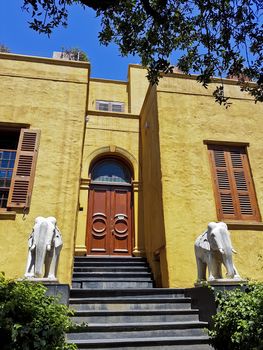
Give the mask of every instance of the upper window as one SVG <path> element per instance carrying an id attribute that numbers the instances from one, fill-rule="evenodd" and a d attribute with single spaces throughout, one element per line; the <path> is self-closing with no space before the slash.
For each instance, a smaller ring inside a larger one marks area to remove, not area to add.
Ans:
<path id="1" fill-rule="evenodd" d="M 7 202 L 11 181 L 16 155 L 16 150 L 0 149 L 0 208 L 6 208 L 7 206 Z"/>
<path id="2" fill-rule="evenodd" d="M 0 209 L 5 210 L 15 208 L 29 208 L 33 184 L 36 161 L 40 132 L 37 130 L 12 128 L 8 127 L 0 127 Z"/>
<path id="3" fill-rule="evenodd" d="M 97 100 L 96 103 L 96 109 L 102 111 L 123 112 L 124 112 L 124 103 L 122 102 L 107 101 Z"/>
<path id="4" fill-rule="evenodd" d="M 7 202 L 10 188 L 14 165 L 15 164 L 16 152 L 18 144 L 20 131 L 19 129 L 11 128 L 4 128 L 4 127 L 0 129 L 0 208 L 7 208 Z"/>
<path id="5" fill-rule="evenodd" d="M 129 169 L 122 163 L 115 159 L 105 159 L 96 163 L 92 170 L 91 175 L 92 182 L 93 181 L 97 182 L 124 183 L 131 183 L 131 175 Z"/>
<path id="6" fill-rule="evenodd" d="M 213 176 L 214 189 L 216 201 L 218 217 L 219 220 L 227 219 L 238 220 L 245 220 L 260 221 L 260 215 L 258 207 L 249 164 L 248 158 L 245 147 L 232 146 L 216 145 L 209 144 L 208 146 Z"/>

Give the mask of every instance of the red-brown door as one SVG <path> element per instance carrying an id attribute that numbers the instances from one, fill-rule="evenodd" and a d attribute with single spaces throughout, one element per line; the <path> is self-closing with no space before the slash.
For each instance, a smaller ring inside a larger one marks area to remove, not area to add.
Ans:
<path id="1" fill-rule="evenodd" d="M 89 196 L 87 232 L 87 239 L 86 241 L 88 254 L 107 255 L 131 255 L 132 241 L 132 203 L 131 188 L 128 186 L 106 185 L 91 185 Z"/>

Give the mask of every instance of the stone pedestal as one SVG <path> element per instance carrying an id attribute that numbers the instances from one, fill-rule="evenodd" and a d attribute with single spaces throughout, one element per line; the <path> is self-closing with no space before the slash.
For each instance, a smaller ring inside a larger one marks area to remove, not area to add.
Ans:
<path id="1" fill-rule="evenodd" d="M 195 287 L 200 287 L 209 286 L 213 288 L 213 289 L 217 291 L 230 290 L 238 288 L 240 288 L 245 285 L 247 284 L 247 280 L 241 279 L 216 279 L 212 281 L 199 282 L 195 283 Z"/>
<path id="2" fill-rule="evenodd" d="M 46 295 L 49 296 L 55 296 L 59 298 L 59 302 L 62 304 L 68 305 L 70 288 L 68 284 L 62 284 L 58 282 L 58 279 L 51 279 L 53 280 L 46 278 L 26 278 L 27 281 L 38 283 L 42 283 L 47 289 Z"/>
<path id="3" fill-rule="evenodd" d="M 238 288 L 245 290 L 247 284 L 246 280 L 224 279 L 216 280 L 203 282 L 195 284 L 195 288 L 190 288 L 186 289 L 186 296 L 192 297 L 191 308 L 198 308 L 200 312 L 199 317 L 200 321 L 208 322 L 210 327 L 212 320 L 212 316 L 216 314 L 217 310 L 216 299 L 216 294 L 221 291 L 232 290 Z"/>
<path id="4" fill-rule="evenodd" d="M 68 284 L 52 283 L 47 282 L 43 284 L 47 287 L 47 292 L 45 293 L 49 296 L 58 296 L 59 298 L 59 302 L 62 304 L 68 305 L 69 301 L 69 296 L 70 288 Z"/>

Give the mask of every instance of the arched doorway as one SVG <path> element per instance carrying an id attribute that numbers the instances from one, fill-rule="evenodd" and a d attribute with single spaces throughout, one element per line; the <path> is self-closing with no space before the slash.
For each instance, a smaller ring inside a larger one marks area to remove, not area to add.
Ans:
<path id="1" fill-rule="evenodd" d="M 103 158 L 96 162 L 91 168 L 90 174 L 91 180 L 89 195 L 87 227 L 87 237 L 86 242 L 87 250 L 87 254 L 104 255 L 131 255 L 132 247 L 133 209 L 132 186 L 131 187 L 132 175 L 130 169 L 124 162 L 116 158 Z"/>

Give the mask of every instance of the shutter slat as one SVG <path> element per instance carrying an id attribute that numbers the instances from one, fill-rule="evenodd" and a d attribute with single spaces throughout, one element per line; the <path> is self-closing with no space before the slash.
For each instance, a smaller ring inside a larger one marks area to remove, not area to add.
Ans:
<path id="1" fill-rule="evenodd" d="M 37 135 L 33 133 L 25 132 L 24 135 L 22 142 L 21 149 L 21 151 L 25 151 L 34 152 L 35 148 L 36 140 Z"/>
<path id="2" fill-rule="evenodd" d="M 226 162 L 224 152 L 224 150 L 220 150 L 218 149 L 213 151 L 214 155 L 215 164 L 217 168 L 220 167 L 221 167 L 225 168 L 226 166 Z"/>
<path id="3" fill-rule="evenodd" d="M 221 201 L 222 209 L 223 214 L 235 214 L 235 211 L 232 197 L 231 193 L 227 194 L 225 194 L 221 193 L 220 196 Z"/>
<path id="4" fill-rule="evenodd" d="M 248 187 L 246 182 L 245 175 L 243 171 L 242 172 L 238 172 L 234 171 L 234 176 L 236 184 L 237 190 L 240 191 L 248 191 Z"/>
<path id="5" fill-rule="evenodd" d="M 241 155 L 241 149 L 240 151 L 236 150 L 234 151 L 230 151 L 230 154 L 233 168 L 243 168 L 243 165 Z"/>
<path id="6" fill-rule="evenodd" d="M 217 177 L 219 189 L 221 190 L 225 189 L 229 190 L 230 189 L 230 185 L 227 171 L 225 170 L 221 170 L 217 169 L 216 174 L 217 172 Z"/>
<path id="7" fill-rule="evenodd" d="M 239 200 L 241 213 L 244 215 L 253 215 L 253 210 L 251 205 L 251 201 L 250 200 L 249 195 L 245 195 L 239 194 Z"/>
<path id="8" fill-rule="evenodd" d="M 10 188 L 8 200 L 7 207 L 14 208 L 29 208 L 30 201 L 33 185 L 36 163 L 38 148 L 39 143 L 40 131 L 36 130 L 26 129 L 21 129 L 20 137 L 17 152 L 15 164 Z"/>

